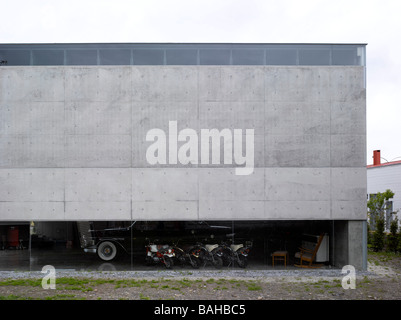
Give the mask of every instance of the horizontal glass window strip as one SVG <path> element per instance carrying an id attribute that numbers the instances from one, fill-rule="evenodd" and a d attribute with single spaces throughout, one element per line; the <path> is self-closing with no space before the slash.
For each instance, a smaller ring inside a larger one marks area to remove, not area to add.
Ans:
<path id="1" fill-rule="evenodd" d="M 34 50 L 32 51 L 33 59 L 33 65 L 63 65 L 64 63 L 64 51 L 62 50 Z"/>
<path id="2" fill-rule="evenodd" d="M 267 51 L 266 62 L 267 65 L 297 65 L 297 51 L 294 49 L 272 49 Z"/>
<path id="3" fill-rule="evenodd" d="M 299 65 L 330 65 L 330 50 L 320 49 L 315 50 L 313 49 L 308 49 L 302 50 L 303 49 L 299 50 Z"/>
<path id="4" fill-rule="evenodd" d="M 4 61 L 2 63 L 2 65 L 16 66 L 21 65 L 30 65 L 30 51 L 28 50 L 0 50 L 0 61 Z"/>
<path id="5" fill-rule="evenodd" d="M 221 49 L 223 50 L 215 49 L 203 49 L 205 50 L 200 50 L 200 64 L 203 65 L 229 65 L 230 63 L 230 50 Z"/>
<path id="6" fill-rule="evenodd" d="M 167 49 L 166 52 L 166 64 L 169 65 L 197 65 L 198 63 L 198 50 L 186 49 Z"/>
<path id="7" fill-rule="evenodd" d="M 127 49 L 106 49 L 102 50 L 99 50 L 99 61 L 100 65 L 130 65 L 131 63 L 131 50 Z"/>
<path id="8" fill-rule="evenodd" d="M 335 50 L 335 48 L 332 52 L 332 64 L 335 65 L 357 65 L 357 52 L 356 48 L 352 49 L 343 49 Z"/>
<path id="9" fill-rule="evenodd" d="M 264 57 L 265 55 L 264 50 L 248 49 L 233 49 L 232 52 L 232 64 L 235 65 L 263 65 L 265 64 Z"/>
<path id="10" fill-rule="evenodd" d="M 133 65 L 277 65 L 342 65 L 346 66 L 350 65 L 365 66 L 366 60 L 365 55 L 366 45 L 362 44 L 275 44 L 251 43 L 247 44 L 223 43 L 84 43 L 80 44 L 0 44 L 0 58 L 3 62 L 2 66 L 7 65 L 11 66 L 24 65 Z"/>
<path id="11" fill-rule="evenodd" d="M 164 50 L 156 49 L 135 49 L 137 50 L 133 50 L 133 64 L 136 65 L 163 65 L 164 63 Z"/>
<path id="12" fill-rule="evenodd" d="M 66 64 L 69 65 L 97 65 L 97 50 L 67 50 L 66 53 Z"/>

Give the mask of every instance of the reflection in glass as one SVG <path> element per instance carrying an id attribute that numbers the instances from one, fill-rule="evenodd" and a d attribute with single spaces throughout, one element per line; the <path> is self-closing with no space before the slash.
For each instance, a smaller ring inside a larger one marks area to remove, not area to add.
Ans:
<path id="1" fill-rule="evenodd" d="M 156 49 L 135 49 L 137 50 L 133 50 L 133 64 L 136 65 L 163 65 L 164 63 L 164 50 Z"/>
<path id="2" fill-rule="evenodd" d="M 200 50 L 200 64 L 203 65 L 229 65 L 230 63 L 230 50 L 226 49 L 202 49 L 204 50 Z"/>
<path id="3" fill-rule="evenodd" d="M 232 52 L 232 64 L 235 65 L 263 65 L 264 63 L 264 50 L 246 49 L 240 50 L 242 49 L 233 49 Z"/>
<path id="4" fill-rule="evenodd" d="M 126 43 L 122 44 L 28 44 L 15 45 L 9 44 L 0 45 L 0 59 L 8 61 L 7 65 L 92 65 L 166 65 L 282 65 L 354 65 L 365 66 L 365 45 L 361 44 L 271 44 L 225 44 L 220 43 L 212 44 L 192 43 L 188 44 L 180 43 L 150 44 Z"/>
<path id="5" fill-rule="evenodd" d="M 299 50 L 299 65 L 330 65 L 330 51 L 326 49 L 303 49 Z"/>
<path id="6" fill-rule="evenodd" d="M 355 65 L 357 60 L 356 49 L 351 49 L 343 50 L 345 49 L 341 49 L 339 50 L 333 50 L 332 53 L 332 64 L 335 65 Z"/>
<path id="7" fill-rule="evenodd" d="M 64 63 L 64 51 L 62 50 L 34 50 L 32 51 L 33 55 L 33 65 L 63 65 Z"/>
<path id="8" fill-rule="evenodd" d="M 99 53 L 100 65 L 130 65 L 131 63 L 131 50 L 125 49 L 106 49 L 102 50 L 99 50 Z"/>
<path id="9" fill-rule="evenodd" d="M 169 65 L 197 65 L 198 57 L 198 50 L 186 49 L 167 49 L 166 52 L 166 64 Z"/>
<path id="10" fill-rule="evenodd" d="M 97 50 L 87 50 L 84 49 L 80 50 L 67 50 L 66 53 L 66 64 L 69 65 L 97 65 Z"/>
<path id="11" fill-rule="evenodd" d="M 271 50 L 267 50 L 267 65 L 297 65 L 297 51 L 294 49 L 269 49 Z"/>
<path id="12" fill-rule="evenodd" d="M 7 61 L 3 64 L 10 66 L 26 65 L 30 65 L 30 51 L 28 50 L 1 50 L 0 53 L 0 60 L 3 61 Z"/>

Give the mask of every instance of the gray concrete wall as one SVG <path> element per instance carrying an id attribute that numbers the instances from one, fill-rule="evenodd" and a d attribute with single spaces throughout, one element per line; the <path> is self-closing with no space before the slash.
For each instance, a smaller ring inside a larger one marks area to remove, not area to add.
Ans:
<path id="1" fill-rule="evenodd" d="M 219 219 L 302 220 L 366 220 L 366 127 L 364 67 L 318 66 L 311 67 L 249 66 L 201 66 L 13 67 L 0 68 L 0 220 L 9 220 L 199 220 Z M 201 129 L 255 129 L 255 169 L 251 175 L 235 176 L 234 165 L 150 165 L 145 158 L 146 150 L 151 143 L 144 139 L 149 129 L 160 128 L 168 132 L 168 120 L 178 121 L 178 129 L 191 128 L 199 133 Z"/>

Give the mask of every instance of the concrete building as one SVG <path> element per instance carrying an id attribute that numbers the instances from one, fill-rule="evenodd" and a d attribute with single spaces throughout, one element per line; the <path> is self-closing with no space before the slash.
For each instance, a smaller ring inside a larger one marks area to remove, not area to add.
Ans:
<path id="1" fill-rule="evenodd" d="M 401 161 L 382 162 L 381 151 L 379 150 L 374 150 L 373 155 L 373 164 L 367 166 L 367 191 L 368 197 L 373 196 L 379 192 L 383 193 L 388 189 L 395 193 L 388 206 L 388 212 L 385 219 L 386 224 L 385 225 L 387 231 L 389 231 L 390 223 L 394 217 L 390 212 L 397 212 L 398 220 L 401 221 Z"/>
<path id="2" fill-rule="evenodd" d="M 4 224 L 33 222 L 37 224 L 83 221 L 226 221 L 233 225 L 266 226 L 266 238 L 272 229 L 285 230 L 294 226 L 315 233 L 326 232 L 330 238 L 330 265 L 339 266 L 350 264 L 360 269 L 366 268 L 366 88 L 365 44 L 147 44 L 0 44 L 0 210 L 0 219 Z M 224 139 L 203 149 L 201 144 L 202 130 L 217 129 Z M 166 133 L 166 145 L 152 154 L 161 161 L 151 162 L 147 157 L 148 149 L 161 138 L 154 133 Z M 245 174 L 239 174 L 235 169 L 247 166 L 251 169 Z M 242 157 L 249 156 L 248 162 L 238 160 Z"/>

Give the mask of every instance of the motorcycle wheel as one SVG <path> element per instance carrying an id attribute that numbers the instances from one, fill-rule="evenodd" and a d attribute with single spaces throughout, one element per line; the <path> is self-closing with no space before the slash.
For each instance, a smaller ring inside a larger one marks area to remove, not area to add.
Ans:
<path id="1" fill-rule="evenodd" d="M 195 269 L 199 269 L 202 263 L 199 258 L 197 258 L 193 256 L 191 256 L 189 262 L 190 260 L 190 265 Z"/>
<path id="2" fill-rule="evenodd" d="M 184 254 L 178 250 L 174 248 L 175 255 L 174 260 L 175 260 L 174 265 L 179 265 L 184 268 L 186 261 Z"/>
<path id="3" fill-rule="evenodd" d="M 214 256 L 212 262 L 213 266 L 217 269 L 221 269 L 223 266 L 223 262 L 222 258 L 218 256 Z"/>
<path id="4" fill-rule="evenodd" d="M 239 255 L 238 258 L 237 262 L 239 267 L 244 268 L 246 268 L 248 264 L 248 260 L 247 257 L 243 256 L 244 255 Z"/>
<path id="5" fill-rule="evenodd" d="M 113 242 L 109 241 L 105 241 L 100 243 L 97 249 L 97 254 L 100 259 L 104 261 L 111 261 L 115 259 L 117 255 L 117 248 L 115 244 Z"/>
<path id="6" fill-rule="evenodd" d="M 145 264 L 148 266 L 155 264 L 154 263 L 152 258 L 148 256 L 145 258 Z"/>
<path id="7" fill-rule="evenodd" d="M 173 266 L 173 259 L 169 257 L 165 257 L 164 260 L 165 267 L 168 269 L 171 269 Z"/>

